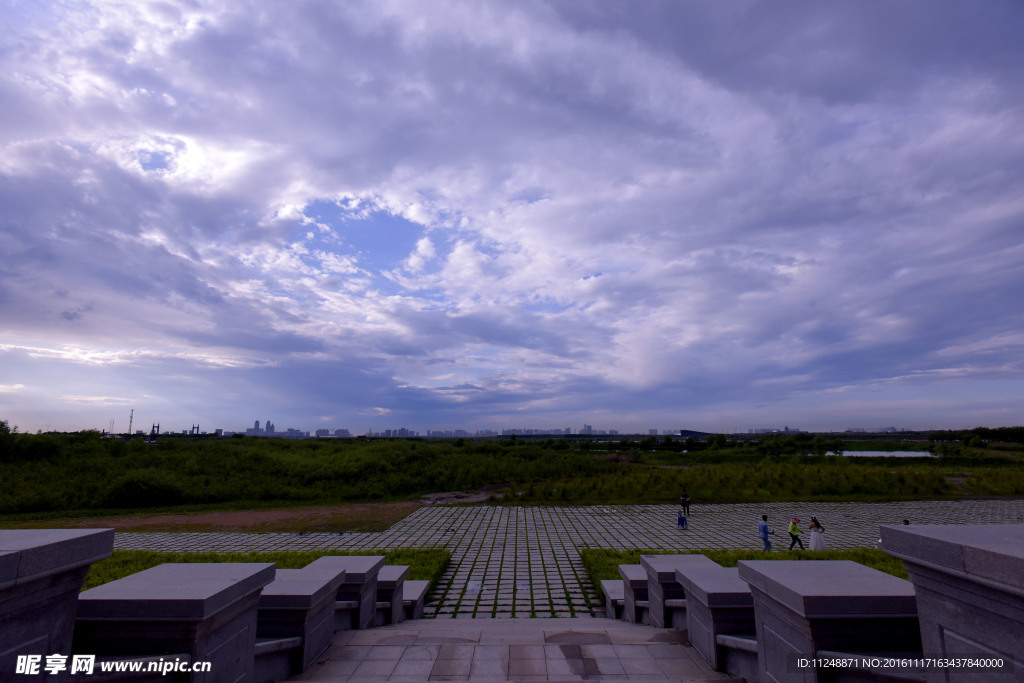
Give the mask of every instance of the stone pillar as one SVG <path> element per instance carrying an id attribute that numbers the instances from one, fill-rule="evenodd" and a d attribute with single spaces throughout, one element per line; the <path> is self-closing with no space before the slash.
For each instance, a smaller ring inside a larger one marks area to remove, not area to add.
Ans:
<path id="1" fill-rule="evenodd" d="M 647 573 L 641 565 L 627 565 L 623 564 L 618 566 L 619 573 L 623 580 L 624 602 L 622 619 L 630 623 L 644 623 L 644 616 L 648 609 L 648 601 L 649 593 L 647 577 Z"/>
<path id="2" fill-rule="evenodd" d="M 380 626 L 399 623 L 404 621 L 403 594 L 403 586 L 409 572 L 409 567 L 400 565 L 384 565 L 378 573 L 377 596 L 378 607 L 375 625 Z"/>
<path id="3" fill-rule="evenodd" d="M 279 569 L 273 582 L 263 588 L 259 601 L 257 628 L 257 636 L 261 638 L 275 638 L 302 637 L 302 645 L 295 668 L 290 674 L 296 674 L 306 670 L 313 662 L 332 642 L 334 631 L 334 606 L 338 587 L 344 580 L 344 572 L 331 576 L 315 576 L 300 569 Z"/>
<path id="4" fill-rule="evenodd" d="M 253 677 L 258 604 L 262 588 L 275 578 L 275 564 L 264 563 L 167 563 L 91 589 L 80 594 L 74 641 L 75 652 L 113 656 L 136 655 L 189 654 L 193 663 L 211 661 L 209 673 L 192 673 L 192 683 L 248 683 Z"/>
<path id="5" fill-rule="evenodd" d="M 327 556 L 321 557 L 306 566 L 302 571 L 313 573 L 335 573 L 345 571 L 345 581 L 339 586 L 337 597 L 338 602 L 356 602 L 356 608 L 351 613 L 351 622 L 336 621 L 335 630 L 374 628 L 376 617 L 377 585 L 378 574 L 385 561 L 384 556 Z"/>
<path id="6" fill-rule="evenodd" d="M 641 555 L 639 564 L 646 570 L 647 578 L 650 625 L 662 628 L 673 627 L 673 611 L 680 612 L 685 620 L 685 608 L 666 607 L 666 600 L 676 601 L 686 599 L 686 594 L 684 588 L 677 579 L 677 570 L 687 570 L 705 567 L 722 568 L 718 564 L 701 554 L 681 554 L 677 555 Z"/>
<path id="7" fill-rule="evenodd" d="M 881 526 L 882 546 L 887 553 L 904 561 L 916 592 L 925 655 L 940 657 L 964 655 L 1013 661 L 1013 670 L 1000 672 L 977 669 L 952 669 L 927 672 L 928 680 L 934 682 L 981 681 L 995 683 L 1024 680 L 1024 525 L 919 525 Z"/>
<path id="8" fill-rule="evenodd" d="M 788 659 L 791 655 L 808 657 L 821 650 L 855 653 L 902 653 L 905 657 L 922 651 L 913 586 L 909 582 L 851 561 L 757 561 L 739 561 L 739 577 L 749 584 L 754 604 L 760 681 L 806 683 L 819 680 L 815 669 L 790 669 Z"/>
<path id="9" fill-rule="evenodd" d="M 112 555 L 114 529 L 84 530 L 0 530 L 0 680 L 14 679 L 18 655 L 39 655 L 45 664 L 45 655 L 70 655 L 78 595 L 91 564 Z M 67 675 L 56 675 L 47 680 L 64 680 Z"/>
<path id="10" fill-rule="evenodd" d="M 714 568 L 701 568 L 677 571 L 677 576 L 687 593 L 686 619 L 689 640 L 693 646 L 716 671 L 725 671 L 725 662 L 715 641 L 719 634 L 739 636 L 752 636 L 756 634 L 753 599 L 749 585 L 739 577 L 739 568 L 725 568 L 716 564 Z"/>

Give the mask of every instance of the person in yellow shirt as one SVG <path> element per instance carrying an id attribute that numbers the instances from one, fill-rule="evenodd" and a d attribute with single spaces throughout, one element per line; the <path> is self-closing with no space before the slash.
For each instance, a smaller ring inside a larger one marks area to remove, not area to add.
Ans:
<path id="1" fill-rule="evenodd" d="M 788 528 L 788 532 L 790 535 L 792 540 L 788 550 L 793 550 L 794 545 L 798 545 L 801 550 L 805 549 L 798 535 L 803 531 L 798 525 L 800 521 L 799 519 L 794 517 L 791 522 Z"/>

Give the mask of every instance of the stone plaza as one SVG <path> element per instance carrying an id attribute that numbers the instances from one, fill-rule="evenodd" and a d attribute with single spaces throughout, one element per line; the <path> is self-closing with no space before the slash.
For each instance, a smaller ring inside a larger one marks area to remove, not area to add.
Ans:
<path id="1" fill-rule="evenodd" d="M 905 518 L 913 524 L 977 524 L 1024 523 L 1024 500 L 974 500 L 970 501 L 922 501 L 871 503 L 781 503 L 710 505 L 692 504 L 687 531 L 676 528 L 676 505 L 652 505 L 532 507 L 508 506 L 429 506 L 421 508 L 384 532 L 347 534 L 117 533 L 116 548 L 170 551 L 262 551 L 329 549 L 362 550 L 408 547 L 442 547 L 452 552 L 451 564 L 438 585 L 424 616 L 440 619 L 605 617 L 604 607 L 586 575 L 579 555 L 582 548 L 637 549 L 676 551 L 727 548 L 761 549 L 756 526 L 762 514 L 768 514 L 776 550 L 789 547 L 786 527 L 792 517 L 800 518 L 805 529 L 812 514 L 825 526 L 828 548 L 875 547 L 882 524 L 900 524 Z"/>

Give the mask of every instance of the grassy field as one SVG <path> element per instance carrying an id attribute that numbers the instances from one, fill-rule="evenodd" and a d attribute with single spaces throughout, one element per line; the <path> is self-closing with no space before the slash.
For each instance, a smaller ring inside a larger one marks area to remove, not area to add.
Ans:
<path id="1" fill-rule="evenodd" d="M 851 443 L 853 448 L 926 447 L 944 455 L 934 458 L 864 458 L 827 456 L 822 453 L 847 444 L 834 437 L 806 435 L 731 441 L 721 434 L 702 441 L 647 438 L 600 441 L 589 439 L 415 440 L 294 440 L 258 438 L 160 437 L 154 444 L 138 439 L 105 439 L 95 432 L 30 435 L 0 431 L 0 524 L 105 516 L 273 509 L 412 501 L 434 492 L 494 489 L 493 504 L 649 504 L 674 502 L 683 490 L 704 503 L 803 501 L 876 501 L 1024 495 L 1024 459 L 1019 443 L 984 441 L 975 433 L 957 435 L 958 440 L 929 443 L 868 441 Z M 332 518 L 291 520 L 281 529 L 268 519 L 266 530 L 342 531 L 381 528 L 380 511 L 357 518 L 340 512 Z M 208 522 L 195 520 L 193 530 L 214 530 Z"/>

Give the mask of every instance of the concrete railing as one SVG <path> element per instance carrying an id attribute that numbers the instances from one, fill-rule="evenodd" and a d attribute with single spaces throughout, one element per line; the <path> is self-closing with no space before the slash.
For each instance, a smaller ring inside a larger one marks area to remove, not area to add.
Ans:
<path id="1" fill-rule="evenodd" d="M 622 591 L 623 619 L 680 628 L 679 614 L 683 614 L 690 642 L 712 667 L 751 681 L 856 683 L 870 681 L 1010 683 L 1024 681 L 1024 525 L 936 525 L 881 527 L 882 549 L 905 562 L 910 582 L 849 561 L 741 561 L 736 569 L 723 568 L 702 556 L 642 556 L 640 565 L 620 565 L 621 581 L 602 581 L 602 588 L 609 599 L 609 616 L 614 616 L 613 595 Z M 959 667 L 948 662 L 960 659 Z"/>
<path id="2" fill-rule="evenodd" d="M 721 567 L 703 555 L 688 554 L 690 555 L 641 555 L 639 564 L 647 572 L 649 624 L 658 627 L 685 628 L 687 623 L 687 593 L 684 585 L 676 578 L 679 571 L 686 573 L 712 567 Z"/>
<path id="3" fill-rule="evenodd" d="M 301 569 L 278 569 L 271 563 L 201 563 L 163 564 L 80 593 L 89 565 L 112 554 L 114 534 L 109 530 L 0 530 L 0 681 L 37 674 L 54 681 L 271 681 L 304 672 L 331 644 L 335 631 L 362 628 L 422 616 L 429 581 L 406 581 L 409 567 L 385 566 L 383 556 L 326 556 Z M 74 673 L 74 654 L 95 656 L 91 672 L 83 668 Z M 102 665 L 114 663 L 123 667 L 139 664 L 141 671 L 102 672 Z M 55 653 L 63 658 L 57 671 L 47 671 L 47 665 Z M 206 670 L 186 672 L 187 667 L 201 663 Z"/>
<path id="4" fill-rule="evenodd" d="M 992 683 L 1024 680 L 1024 525 L 922 525 L 881 527 L 882 548 L 889 554 L 903 560 L 916 593 L 924 651 L 954 660 L 959 655 L 1012 662 L 1013 671 L 996 672 L 982 668 L 934 669 L 926 672 L 928 681 L 983 681 Z"/>
<path id="5" fill-rule="evenodd" d="M 43 656 L 54 653 L 70 653 L 78 596 L 91 563 L 110 556 L 113 548 L 114 529 L 94 530 L 0 530 L 0 680 L 14 677 L 19 655 Z M 58 672 L 49 680 L 64 680 L 68 677 Z"/>

